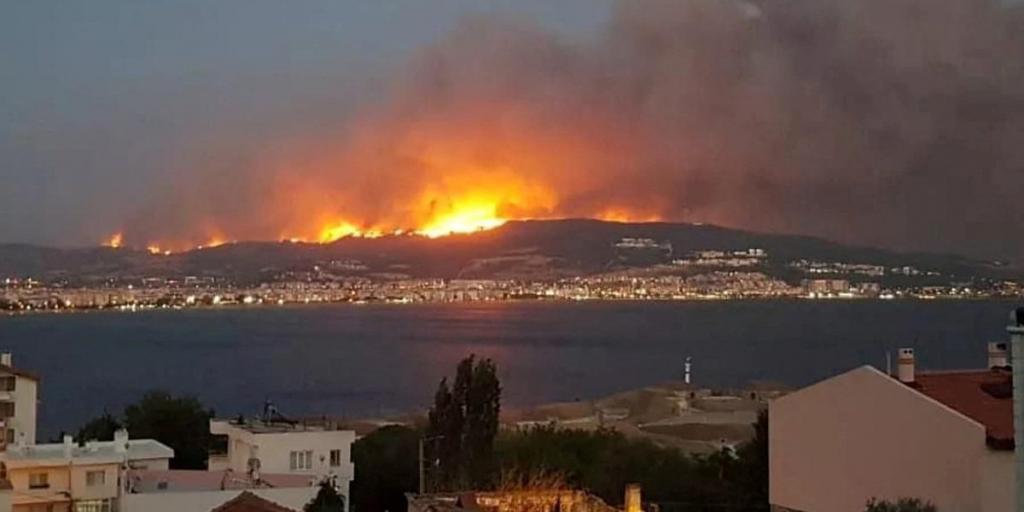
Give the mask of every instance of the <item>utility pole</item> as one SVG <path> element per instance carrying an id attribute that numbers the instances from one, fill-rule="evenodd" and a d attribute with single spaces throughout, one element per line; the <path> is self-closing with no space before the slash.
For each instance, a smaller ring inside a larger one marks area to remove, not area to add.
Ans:
<path id="1" fill-rule="evenodd" d="M 422 495 L 426 493 L 426 479 L 425 442 L 438 440 L 444 438 L 443 434 L 438 436 L 424 437 L 420 437 L 418 444 L 418 452 L 419 494 Z"/>
<path id="2" fill-rule="evenodd" d="M 424 448 L 424 439 L 420 438 L 418 442 L 418 473 L 419 487 L 418 491 L 420 495 L 425 494 L 425 487 Z"/>
<path id="3" fill-rule="evenodd" d="M 1015 448 L 1016 496 L 1016 512 L 1024 512 L 1024 308 L 1018 308 L 1011 314 L 1010 323 L 1007 330 L 1011 338 L 1012 389 Z"/>

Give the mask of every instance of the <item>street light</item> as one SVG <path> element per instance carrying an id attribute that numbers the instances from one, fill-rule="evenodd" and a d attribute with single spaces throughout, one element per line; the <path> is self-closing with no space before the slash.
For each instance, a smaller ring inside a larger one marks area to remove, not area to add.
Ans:
<path id="1" fill-rule="evenodd" d="M 418 453 L 419 463 L 418 467 L 419 471 L 419 494 L 421 495 L 425 494 L 425 456 L 424 452 L 425 452 L 424 446 L 426 441 L 435 441 L 446 437 L 442 435 L 436 435 L 438 436 L 424 437 L 420 437 L 418 444 Z"/>

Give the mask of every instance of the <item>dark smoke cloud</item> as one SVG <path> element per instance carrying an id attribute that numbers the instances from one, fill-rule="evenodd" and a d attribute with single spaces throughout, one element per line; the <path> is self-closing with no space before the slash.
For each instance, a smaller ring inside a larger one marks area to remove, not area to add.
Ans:
<path id="1" fill-rule="evenodd" d="M 220 160 L 203 171 L 220 179 L 172 196 L 231 197 L 230 206 L 215 200 L 191 201 L 184 217 L 177 207 L 158 224 L 148 212 L 134 226 L 138 236 L 189 237 L 188 230 L 206 222 L 236 238 L 271 238 L 316 219 L 342 214 L 372 224 L 402 225 L 417 217 L 407 207 L 426 188 L 445 190 L 475 179 L 515 179 L 557 192 L 548 202 L 509 198 L 505 211 L 532 216 L 592 215 L 616 206 L 669 219 L 708 222 L 760 230 L 812 234 L 849 242 L 1000 257 L 1024 258 L 1024 200 L 1024 13 L 987 0 L 652 0 L 621 2 L 604 31 L 586 42 L 565 40 L 525 19 L 494 17 L 464 19 L 450 35 L 419 52 L 395 77 L 385 100 L 370 106 L 343 129 L 258 149 L 238 162 Z M 451 161 L 471 168 L 452 173 Z"/>

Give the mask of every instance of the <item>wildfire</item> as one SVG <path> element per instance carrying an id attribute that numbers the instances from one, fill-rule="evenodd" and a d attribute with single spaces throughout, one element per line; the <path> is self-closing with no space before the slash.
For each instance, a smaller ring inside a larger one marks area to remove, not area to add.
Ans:
<path id="1" fill-rule="evenodd" d="M 103 246 L 111 248 L 118 248 L 122 247 L 123 239 L 123 233 L 117 232 L 109 237 L 109 238 L 102 243 Z"/>
<path id="2" fill-rule="evenodd" d="M 661 216 L 654 214 L 638 214 L 622 208 L 610 208 L 601 212 L 594 217 L 597 219 L 612 222 L 628 223 L 629 222 L 657 222 L 663 220 Z"/>
<path id="3" fill-rule="evenodd" d="M 194 249 L 205 249 L 218 247 L 225 244 L 229 242 L 222 237 L 218 236 L 214 236 L 207 240 L 205 243 L 197 245 Z"/>
<path id="4" fill-rule="evenodd" d="M 454 208 L 449 212 L 443 213 L 415 232 L 424 236 L 435 238 L 452 234 L 469 233 L 496 228 L 504 224 L 508 220 L 497 216 L 497 204 L 471 204 Z"/>
<path id="5" fill-rule="evenodd" d="M 151 254 L 158 255 L 171 255 L 171 250 L 162 249 L 159 245 L 151 244 L 146 247 L 147 251 Z"/>

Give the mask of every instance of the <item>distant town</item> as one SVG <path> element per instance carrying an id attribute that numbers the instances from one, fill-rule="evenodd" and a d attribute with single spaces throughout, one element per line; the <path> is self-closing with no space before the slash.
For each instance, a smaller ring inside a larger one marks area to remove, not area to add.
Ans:
<path id="1" fill-rule="evenodd" d="M 212 275 L 110 277 L 98 282 L 74 283 L 64 278 L 0 277 L 0 311 L 13 312 L 97 310 L 104 309 L 123 310 L 340 303 L 438 303 L 543 300 L 578 301 L 615 300 L 688 300 L 787 299 L 829 300 L 842 299 L 1006 299 L 1024 297 L 1024 283 L 1010 279 L 971 279 L 961 282 L 934 269 L 853 262 L 800 259 L 781 263 L 771 259 L 766 249 L 752 248 L 732 251 L 700 250 L 675 257 L 669 244 L 650 239 L 625 237 L 613 245 L 621 260 L 632 263 L 595 274 L 554 279 L 492 278 L 414 278 L 399 272 L 369 273 L 367 264 L 357 259 L 328 260 L 303 268 L 278 272 L 256 283 L 241 283 L 223 276 Z M 634 263 L 648 258 L 646 265 Z"/>

